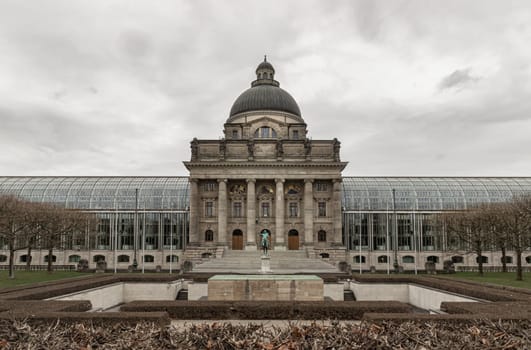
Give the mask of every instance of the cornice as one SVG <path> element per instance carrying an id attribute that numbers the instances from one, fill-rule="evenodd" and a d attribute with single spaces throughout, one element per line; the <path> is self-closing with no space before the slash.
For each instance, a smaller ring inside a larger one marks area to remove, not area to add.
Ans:
<path id="1" fill-rule="evenodd" d="M 348 162 L 292 162 L 244 162 L 246 161 L 238 162 L 221 162 L 217 161 L 207 162 L 199 162 L 185 161 L 183 163 L 187 169 L 204 167 L 211 168 L 259 168 L 293 168 L 297 167 L 301 168 L 316 168 L 320 167 L 339 168 L 342 170 L 347 166 Z"/>

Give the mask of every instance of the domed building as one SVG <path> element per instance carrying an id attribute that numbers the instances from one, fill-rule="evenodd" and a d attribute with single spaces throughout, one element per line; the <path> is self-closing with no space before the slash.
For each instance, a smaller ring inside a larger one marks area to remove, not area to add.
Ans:
<path id="1" fill-rule="evenodd" d="M 446 227 L 433 219 L 439 212 L 464 210 L 480 203 L 504 202 L 523 194 L 531 194 L 531 177 L 343 177 L 342 172 L 348 163 L 341 161 L 339 140 L 309 139 L 307 128 L 297 101 L 275 80 L 275 68 L 265 58 L 255 70 L 256 78 L 247 89 L 236 98 L 225 121 L 220 139 L 207 140 L 194 138 L 191 142 L 191 158 L 184 162 L 190 177 L 26 177 L 8 176 L 0 177 L 0 195 L 6 194 L 41 203 L 52 203 L 72 209 L 95 213 L 98 218 L 98 226 L 65 236 L 51 258 L 57 269 L 74 269 L 80 259 L 88 259 L 90 268 L 95 268 L 97 262 L 106 261 L 108 269 L 125 270 L 136 262 L 141 269 L 173 271 L 187 261 L 198 267 L 206 260 L 232 253 L 257 257 L 260 234 L 266 232 L 270 248 L 282 255 L 303 256 L 335 263 L 345 262 L 355 270 L 391 270 L 394 264 L 411 271 L 424 268 L 426 262 L 436 263 L 436 269 L 442 269 L 444 260 L 453 260 L 457 270 L 473 270 L 479 258 L 471 253 L 466 243 L 449 239 Z M 29 257 L 26 249 L 16 250 L 15 263 L 21 267 L 31 260 L 32 269 L 46 268 L 48 258 L 46 247 L 34 246 Z M 491 248 L 481 257 L 486 269 L 501 266 L 501 252 Z M 0 269 L 8 265 L 9 247 L 0 235 Z M 523 253 L 524 268 L 531 271 L 531 251 Z M 509 267 L 515 266 L 515 252 L 507 251 L 506 261 Z"/>
<path id="2" fill-rule="evenodd" d="M 193 140 L 191 160 L 184 165 L 190 172 L 190 237 L 189 250 L 195 246 L 202 251 L 207 247 L 226 247 L 233 250 L 257 250 L 257 233 L 265 231 L 269 233 L 270 247 L 274 250 L 298 250 L 304 248 L 315 250 L 326 250 L 329 255 L 331 248 L 337 248 L 344 255 L 345 249 L 342 243 L 341 216 L 341 173 L 347 163 L 340 161 L 340 144 L 338 140 L 310 140 L 307 136 L 307 126 L 303 119 L 297 101 L 275 81 L 275 71 L 272 64 L 265 60 L 256 67 L 256 79 L 233 103 L 220 140 Z"/>

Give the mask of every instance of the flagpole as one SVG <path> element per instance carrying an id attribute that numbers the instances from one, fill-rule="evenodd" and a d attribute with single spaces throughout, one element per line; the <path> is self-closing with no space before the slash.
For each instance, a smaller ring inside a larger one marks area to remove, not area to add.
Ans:
<path id="1" fill-rule="evenodd" d="M 389 251 L 390 247 L 389 242 L 389 213 L 388 202 L 387 200 L 386 207 L 386 244 L 387 270 L 387 274 L 390 274 L 390 266 Z"/>
<path id="2" fill-rule="evenodd" d="M 113 251 L 114 256 L 113 257 L 114 263 L 113 261 L 114 269 L 114 274 L 118 273 L 117 272 L 117 246 L 118 242 L 117 235 L 117 221 L 116 201 L 114 204 L 114 219 L 111 227 L 114 232 L 114 236 L 112 238 L 114 248 Z"/>
<path id="3" fill-rule="evenodd" d="M 414 253 L 414 263 L 415 275 L 419 274 L 418 273 L 417 264 L 418 257 L 417 256 L 417 251 L 416 228 L 416 219 L 415 212 L 413 212 L 413 235 Z"/>
<path id="4" fill-rule="evenodd" d="M 173 213 L 170 213 L 170 257 L 169 274 L 173 273 L 172 272 L 173 251 L 172 249 L 173 245 L 173 234 L 172 236 L 173 230 Z"/>
<path id="5" fill-rule="evenodd" d="M 361 230 L 362 232 L 361 225 L 361 212 L 358 212 L 359 216 L 359 273 L 362 274 L 362 235 Z"/>

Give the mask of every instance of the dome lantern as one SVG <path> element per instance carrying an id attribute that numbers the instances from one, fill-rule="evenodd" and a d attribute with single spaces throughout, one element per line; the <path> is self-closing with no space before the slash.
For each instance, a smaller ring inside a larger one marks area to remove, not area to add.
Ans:
<path id="1" fill-rule="evenodd" d="M 276 111 L 289 113 L 301 118 L 301 112 L 296 102 L 288 92 L 280 88 L 279 82 L 274 79 L 275 70 L 271 63 L 267 61 L 267 57 L 264 55 L 264 61 L 259 64 L 256 70 L 257 79 L 251 82 L 251 87 L 242 93 L 235 101 L 231 109 L 229 119 L 236 115 L 246 112 L 261 111 Z"/>
<path id="2" fill-rule="evenodd" d="M 260 63 L 256 69 L 256 73 L 257 77 L 256 81 L 252 82 L 252 86 L 264 84 L 279 86 L 278 82 L 274 80 L 274 76 L 275 72 L 274 68 L 271 63 L 267 62 L 267 57 L 268 56 L 264 55 L 264 61 Z"/>

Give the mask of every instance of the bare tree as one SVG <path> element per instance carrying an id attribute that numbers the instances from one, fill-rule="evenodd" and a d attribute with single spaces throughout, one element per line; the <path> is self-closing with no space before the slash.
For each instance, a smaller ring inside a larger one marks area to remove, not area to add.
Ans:
<path id="1" fill-rule="evenodd" d="M 65 236 L 73 232 L 80 231 L 85 229 L 87 222 L 88 214 L 74 210 L 69 210 L 55 206 L 49 205 L 46 209 L 42 211 L 43 218 L 42 223 L 40 226 L 40 232 L 42 236 L 43 245 L 48 251 L 47 262 L 48 266 L 47 269 L 50 274 L 53 270 L 52 266 L 53 262 L 53 250 L 56 248 L 65 248 Z"/>
<path id="2" fill-rule="evenodd" d="M 522 254 L 525 249 L 529 248 L 531 233 L 531 196 L 516 197 L 505 205 L 502 215 L 500 215 L 500 220 L 503 224 L 507 234 L 508 241 L 514 250 L 516 255 L 516 280 L 523 280 L 522 265 Z"/>
<path id="3" fill-rule="evenodd" d="M 503 216 L 507 208 L 507 203 L 492 203 L 490 204 L 486 204 L 482 206 L 482 215 L 485 228 L 491 235 L 491 241 L 501 253 L 502 272 L 507 272 L 507 250 L 511 248 L 510 243 L 510 239 L 507 228 L 505 224 Z"/>
<path id="4" fill-rule="evenodd" d="M 485 205 L 478 205 L 480 206 L 463 211 L 458 212 L 444 213 L 439 216 L 439 220 L 442 220 L 445 224 L 449 240 L 456 240 L 465 244 L 467 250 L 476 254 L 479 274 L 483 276 L 483 253 L 485 249 L 492 241 L 491 231 L 488 223 L 485 223 L 484 216 L 488 207 Z"/>
<path id="5" fill-rule="evenodd" d="M 0 196 L 0 237 L 8 246 L 9 252 L 9 278 L 14 279 L 14 261 L 15 251 L 26 248 L 26 235 L 28 231 L 28 219 L 31 209 L 29 203 L 14 196 Z"/>

